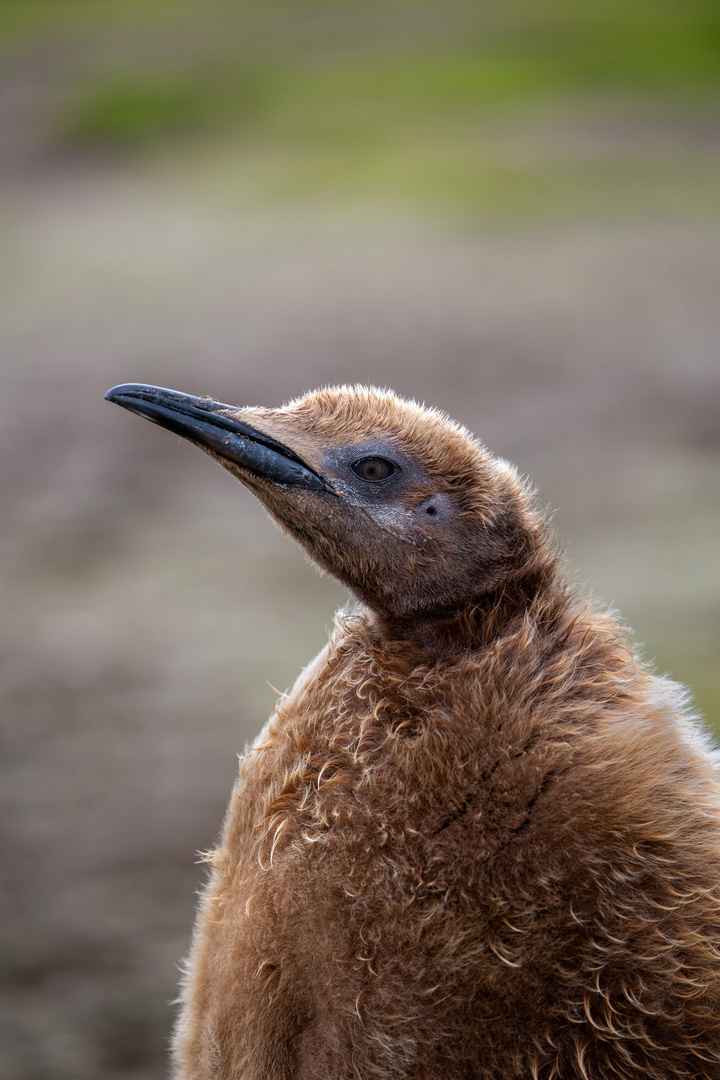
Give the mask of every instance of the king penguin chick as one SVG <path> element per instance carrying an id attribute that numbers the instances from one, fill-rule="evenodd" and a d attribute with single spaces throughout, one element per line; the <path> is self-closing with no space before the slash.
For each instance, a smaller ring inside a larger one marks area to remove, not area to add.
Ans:
<path id="1" fill-rule="evenodd" d="M 237 408 L 155 387 L 127 383 L 108 392 L 109 399 L 195 442 L 238 478 L 319 567 L 341 580 L 360 603 L 357 612 L 340 615 L 329 644 L 302 674 L 244 757 L 197 920 L 174 1045 L 177 1080 L 718 1080 L 720 1076 L 720 792 L 715 757 L 677 686 L 646 670 L 616 619 L 569 590 L 532 495 L 515 471 L 445 416 L 379 390 L 345 387 L 313 392 L 278 409 Z"/>

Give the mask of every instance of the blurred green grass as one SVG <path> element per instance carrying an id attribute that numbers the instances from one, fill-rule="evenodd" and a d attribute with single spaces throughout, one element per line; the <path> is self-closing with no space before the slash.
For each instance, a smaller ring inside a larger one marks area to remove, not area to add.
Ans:
<path id="1" fill-rule="evenodd" d="M 296 67 L 270 61 L 252 68 L 233 62 L 218 70 L 209 65 L 152 72 L 129 71 L 91 78 L 75 99 L 68 117 L 68 130 L 79 138 L 100 143 L 140 143 L 151 137 L 197 128 L 245 124 L 249 117 L 269 135 L 285 142 L 340 146 L 391 137 L 441 133 L 448 122 L 456 129 L 514 109 L 595 99 L 599 95 L 625 96 L 640 91 L 662 97 L 703 97 L 720 89 L 720 36 L 716 48 L 673 48 L 663 34 L 651 53 L 622 50 L 604 52 L 595 40 L 560 49 L 557 42 L 540 54 L 521 43 L 502 52 L 480 48 L 469 53 L 373 58 L 305 66 L 296 58 Z"/>
<path id="2" fill-rule="evenodd" d="M 504 4 L 430 3 L 266 1 L 130 0 L 5 0 L 0 7 L 0 48 L 14 53 L 60 37 L 80 55 L 50 116 L 55 141 L 66 148 L 143 157 L 201 152 L 206 177 L 213 177 L 208 158 L 215 157 L 216 193 L 241 199 L 370 200 L 503 220 L 628 214 L 717 216 L 720 209 L 720 156 L 713 141 L 691 136 L 694 126 L 715 122 L 720 104 L 720 6 L 707 0 L 631 0 L 574 4 L 520 0 Z M 634 127 L 655 123 L 656 137 L 633 139 Z M 606 152 L 599 154 L 594 143 L 599 128 Z M 154 32 L 165 44 L 154 48 Z"/>

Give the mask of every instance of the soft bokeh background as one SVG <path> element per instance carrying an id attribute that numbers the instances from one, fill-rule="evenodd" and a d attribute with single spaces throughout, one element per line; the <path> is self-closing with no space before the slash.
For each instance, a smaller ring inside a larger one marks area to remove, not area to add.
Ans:
<path id="1" fill-rule="evenodd" d="M 316 575 L 234 480 L 192 447 L 102 400 L 114 382 L 147 381 L 240 404 L 274 404 L 326 381 L 378 382 L 446 409 L 535 479 L 555 513 L 574 576 L 618 607 L 661 667 L 690 682 L 713 723 L 720 719 L 717 649 L 720 630 L 718 459 L 720 432 L 720 10 L 714 0 L 479 0 L 1 0 L 0 13 L 0 286 L 3 620 L 0 633 L 2 903 L 1 1075 L 6 1080 L 162 1078 L 178 959 L 187 949 L 199 870 L 193 853 L 213 843 L 243 744 L 261 725 L 273 702 L 322 642 L 343 590 Z"/>

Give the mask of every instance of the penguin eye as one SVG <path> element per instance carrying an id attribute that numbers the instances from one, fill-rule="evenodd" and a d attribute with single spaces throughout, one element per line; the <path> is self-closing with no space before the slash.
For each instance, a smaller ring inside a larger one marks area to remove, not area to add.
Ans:
<path id="1" fill-rule="evenodd" d="M 398 467 L 392 462 L 381 457 L 368 457 L 359 459 L 351 464 L 352 471 L 362 480 L 373 483 L 384 481 L 398 471 Z"/>

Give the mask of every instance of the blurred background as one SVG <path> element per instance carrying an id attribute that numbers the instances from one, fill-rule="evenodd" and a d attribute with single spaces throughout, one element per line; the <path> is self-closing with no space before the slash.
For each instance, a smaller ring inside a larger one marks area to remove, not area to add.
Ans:
<path id="1" fill-rule="evenodd" d="M 273 707 L 275 697 L 321 645 L 344 592 L 316 574 L 231 477 L 189 445 L 102 400 L 108 386 L 142 380 L 233 403 L 273 405 L 319 384 L 352 381 L 382 384 L 447 410 L 533 478 L 552 507 L 573 577 L 619 608 L 659 667 L 690 683 L 711 724 L 720 724 L 720 594 L 718 458 L 720 432 L 720 9 L 714 0 L 261 0 L 1 0 L 0 15 L 0 402 L 2 560 L 0 822 L 2 853 L 0 1074 L 4 1080 L 148 1080 L 163 1077 L 179 958 L 186 952 L 201 869 L 194 858 L 217 834 L 240 752 Z"/>

